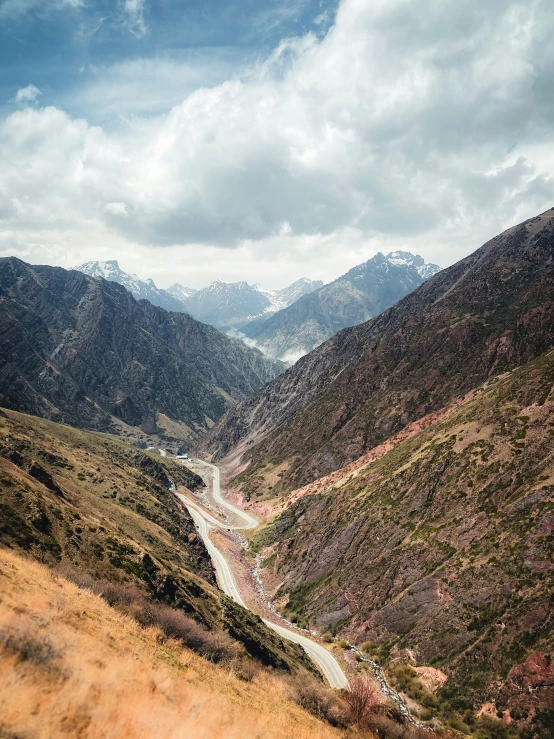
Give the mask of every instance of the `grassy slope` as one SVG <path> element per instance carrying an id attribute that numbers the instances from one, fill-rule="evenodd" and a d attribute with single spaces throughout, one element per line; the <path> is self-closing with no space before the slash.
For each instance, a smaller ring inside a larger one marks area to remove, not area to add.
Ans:
<path id="1" fill-rule="evenodd" d="M 173 642 L 154 629 L 141 629 L 134 621 L 111 608 L 100 598 L 56 576 L 45 567 L 0 549 L 0 640 L 3 647 L 0 651 L 0 735 L 8 737 L 85 737 L 92 739 L 193 736 L 197 739 L 253 737 L 283 738 L 333 737 L 341 735 L 290 702 L 280 681 L 262 672 L 248 685 Z"/>
<path id="2" fill-rule="evenodd" d="M 417 664 L 434 664 L 449 676 L 442 691 L 443 709 L 471 710 L 492 699 L 500 710 L 543 710 L 554 703 L 554 571 L 552 567 L 554 549 L 554 351 L 490 383 L 459 406 L 437 415 L 429 427 L 414 432 L 398 444 L 385 445 L 374 461 L 356 463 L 296 494 L 298 498 L 258 539 L 276 555 L 270 579 L 280 587 L 281 603 L 304 619 L 338 631 L 359 642 L 371 641 L 370 651 L 384 661 L 414 657 Z M 528 690 L 533 670 L 540 688 Z"/>
<path id="3" fill-rule="evenodd" d="M 0 414 L 0 544 L 26 553 L 51 566 L 62 561 L 93 577 L 134 585 L 154 600 L 181 609 L 211 629 L 226 629 L 254 656 L 266 664 L 286 669 L 295 669 L 301 664 L 309 668 L 314 667 L 299 647 L 282 641 L 265 627 L 259 619 L 237 605 L 217 590 L 210 560 L 188 514 L 168 488 L 170 480 L 190 488 L 202 483 L 199 477 L 169 460 L 151 456 L 105 435 L 86 432 L 10 411 Z"/>

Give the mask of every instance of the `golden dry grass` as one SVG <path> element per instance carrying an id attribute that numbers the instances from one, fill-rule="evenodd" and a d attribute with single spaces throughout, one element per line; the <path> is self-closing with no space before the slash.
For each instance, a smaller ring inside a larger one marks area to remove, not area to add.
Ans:
<path id="1" fill-rule="evenodd" d="M 0 653 L 0 734 L 47 739 L 58 737 L 137 739 L 143 737 L 211 739 L 216 738 L 300 739 L 338 737 L 341 733 L 322 723 L 291 702 L 281 681 L 263 671 L 248 684 L 166 639 L 155 629 L 141 629 L 137 623 L 108 606 L 102 599 L 57 576 L 41 564 L 22 558 L 7 550 L 0 548 L 0 644 L 6 644 L 6 634 L 14 634 L 32 645 L 50 645 L 51 651 L 42 649 L 38 655 L 18 653 L 17 648 L 1 648 Z"/>

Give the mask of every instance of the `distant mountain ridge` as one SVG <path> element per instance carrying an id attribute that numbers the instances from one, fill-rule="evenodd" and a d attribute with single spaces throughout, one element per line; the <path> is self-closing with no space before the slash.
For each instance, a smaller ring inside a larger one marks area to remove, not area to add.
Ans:
<path id="1" fill-rule="evenodd" d="M 241 326 L 246 322 L 262 315 L 272 307 L 268 297 L 244 281 L 229 283 L 220 280 L 216 280 L 190 297 L 186 302 L 187 310 L 197 319 L 215 326 L 223 331 L 234 327 Z"/>
<path id="2" fill-rule="evenodd" d="M 386 255 L 386 259 L 393 264 L 397 266 L 405 265 L 414 267 L 418 273 L 424 280 L 428 279 L 442 269 L 437 265 L 432 263 L 426 263 L 420 255 L 414 255 L 410 252 L 398 250 L 390 253 Z"/>
<path id="3" fill-rule="evenodd" d="M 233 404 L 243 399 L 282 370 L 282 365 L 268 360 L 260 353 L 185 314 L 169 313 L 145 300 L 137 301 L 123 286 L 107 280 L 89 277 L 80 272 L 45 266 L 32 266 L 12 257 L 0 259 L 0 405 L 76 426 L 99 430 L 116 430 L 118 420 L 149 433 L 166 430 L 172 437 L 190 441 L 199 437 Z"/>
<path id="4" fill-rule="evenodd" d="M 301 278 L 291 285 L 281 290 L 268 290 L 258 285 L 250 285 L 245 281 L 230 283 L 218 280 L 198 291 L 186 301 L 187 311 L 197 319 L 215 326 L 221 330 L 242 329 L 247 324 L 254 321 L 263 321 L 276 312 L 291 305 L 297 300 L 322 286 L 323 282 Z"/>
<path id="5" fill-rule="evenodd" d="M 166 292 L 176 299 L 184 302 L 185 301 L 197 292 L 197 290 L 193 288 L 186 287 L 177 282 L 168 288 Z"/>
<path id="6" fill-rule="evenodd" d="M 301 297 L 323 286 L 323 281 L 301 278 L 282 290 L 268 290 L 259 285 L 249 285 L 245 280 L 231 283 L 218 279 L 199 290 L 187 287 L 177 282 L 167 289 L 158 288 L 152 279 L 143 280 L 122 270 L 116 259 L 107 261 L 90 261 L 74 268 L 91 277 L 105 279 L 122 285 L 138 300 L 145 299 L 155 305 L 174 312 L 188 313 L 197 319 L 225 331 L 242 327 L 251 321 L 265 319 L 274 313 L 289 306 Z"/>
<path id="7" fill-rule="evenodd" d="M 168 291 L 157 287 L 152 279 L 142 280 L 135 275 L 129 274 L 123 271 L 116 260 L 102 261 L 93 261 L 80 265 L 74 269 L 92 277 L 100 277 L 109 281 L 118 283 L 124 287 L 138 300 L 144 299 L 157 306 L 169 311 L 186 312 L 186 308 L 184 304 L 184 296 L 190 297 L 195 291 L 191 288 L 186 288 L 176 282 Z"/>
<path id="8" fill-rule="evenodd" d="M 379 314 L 419 286 L 425 280 L 440 271 L 438 265 L 425 263 L 421 256 L 402 251 L 395 251 L 385 256 L 379 253 L 369 260 L 353 268 L 336 280 L 302 297 L 264 322 L 255 322 L 242 328 L 243 333 L 265 352 L 284 361 L 294 361 L 342 329 L 362 323 Z"/>
<path id="9" fill-rule="evenodd" d="M 272 311 L 277 311 L 288 307 L 305 295 L 309 294 L 320 288 L 325 284 L 320 280 L 313 280 L 303 277 L 293 283 L 287 287 L 280 290 L 268 290 L 259 285 L 253 285 L 253 287 L 267 297 L 270 302 Z"/>

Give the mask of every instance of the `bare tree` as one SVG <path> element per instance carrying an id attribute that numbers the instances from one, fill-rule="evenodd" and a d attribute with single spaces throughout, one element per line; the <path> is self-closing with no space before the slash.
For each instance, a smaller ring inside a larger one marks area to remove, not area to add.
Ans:
<path id="1" fill-rule="evenodd" d="M 350 689 L 344 697 L 349 707 L 352 718 L 357 724 L 361 724 L 369 712 L 379 701 L 379 691 L 375 683 L 366 675 L 355 675 L 350 682 Z"/>

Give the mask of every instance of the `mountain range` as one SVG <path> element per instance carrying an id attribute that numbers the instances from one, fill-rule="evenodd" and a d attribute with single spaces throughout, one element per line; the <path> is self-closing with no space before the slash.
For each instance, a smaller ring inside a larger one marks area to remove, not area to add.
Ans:
<path id="1" fill-rule="evenodd" d="M 546 213 L 497 236 L 468 257 L 424 282 L 420 287 L 374 319 L 338 333 L 275 380 L 232 410 L 211 433 L 207 446 L 219 459 L 239 443 L 248 449 L 249 475 L 271 458 L 273 464 L 286 466 L 278 487 L 285 489 L 307 483 L 348 463 L 416 419 L 443 406 L 472 389 L 492 375 L 511 369 L 549 349 L 554 318 L 550 260 L 551 212 Z"/>
<path id="2" fill-rule="evenodd" d="M 123 271 L 115 259 L 103 262 L 93 261 L 80 265 L 74 269 L 93 277 L 99 277 L 122 285 L 138 300 L 144 299 L 155 305 L 170 311 L 188 313 L 196 319 L 225 331 L 233 328 L 242 327 L 250 321 L 267 317 L 280 310 L 289 306 L 301 297 L 324 285 L 321 281 L 302 278 L 282 290 L 269 290 L 257 285 L 250 285 L 244 281 L 229 283 L 217 280 L 198 291 L 184 286 L 176 282 L 166 290 L 157 287 L 152 279 L 144 280 Z"/>
<path id="3" fill-rule="evenodd" d="M 314 281 L 302 278 L 286 288 L 275 291 L 267 290 L 258 285 L 249 286 L 245 281 L 230 283 L 217 280 L 197 292 L 186 301 L 186 310 L 199 320 L 211 324 L 224 331 L 232 329 L 242 328 L 251 321 L 262 320 L 282 309 L 287 307 L 304 295 L 308 294 L 322 285 L 321 281 Z"/>
<path id="4" fill-rule="evenodd" d="M 45 266 L 31 266 L 15 258 L 0 258 L 0 405 L 78 426 L 101 430 L 112 430 L 119 424 L 190 441 L 206 431 L 231 405 L 247 396 L 283 369 L 280 365 L 263 357 L 261 353 L 184 314 L 169 313 L 145 300 L 138 301 L 124 288 L 114 282 L 89 277 L 80 272 Z"/>
<path id="5" fill-rule="evenodd" d="M 263 561 L 260 571 L 266 592 L 291 621 L 350 639 L 383 665 L 394 686 L 419 703 L 427 720 L 442 720 L 466 734 L 475 735 L 477 714 L 500 718 L 499 733 L 512 721 L 517 736 L 549 737 L 539 726 L 552 726 L 554 693 L 553 548 L 554 518 L 554 354 L 554 208 L 495 237 L 465 259 L 435 275 L 375 319 L 341 331 L 227 413 L 199 446 L 199 454 L 211 453 L 227 471 L 235 499 L 265 515 L 269 524 L 260 530 L 253 545 Z"/>
<path id="6" fill-rule="evenodd" d="M 28 689 L 51 674 L 48 691 L 57 696 L 82 662 L 103 671 L 113 647 L 93 652 L 104 639 L 133 654 L 138 676 L 151 673 L 138 642 L 176 671 L 167 685 L 179 685 L 179 670 L 193 683 L 196 675 L 185 646 L 220 665 L 216 674 L 204 660 L 203 683 L 220 686 L 221 669 L 227 670 L 220 698 L 242 695 L 236 676 L 258 712 L 280 695 L 296 696 L 282 710 L 284 736 L 365 736 L 375 739 L 470 736 L 482 739 L 551 739 L 554 712 L 554 208 L 496 236 L 460 262 L 442 271 L 405 251 L 379 254 L 325 287 L 303 281 L 278 295 L 244 283 L 216 283 L 189 296 L 180 284 L 165 292 L 182 305 L 191 301 L 214 322 L 224 308 L 228 328 L 239 326 L 266 355 L 183 312 L 158 308 L 107 278 L 119 268 L 93 267 L 98 276 L 0 259 L 0 406 L 0 531 L 4 587 L 0 615 L 19 630 L 0 629 L 0 662 L 14 684 Z M 276 631 L 311 641 L 350 681 L 350 691 L 325 692 L 304 652 L 265 627 L 280 612 L 287 620 Z M 191 450 L 196 459 L 174 459 L 132 447 L 142 433 Z M 319 344 L 288 369 L 266 356 L 308 349 Z M 243 538 L 234 530 L 237 507 L 249 510 Z M 150 677 L 147 691 L 159 708 L 162 682 Z M 296 709 L 312 714 L 306 735 L 298 732 Z M 67 644 L 82 644 L 85 631 L 89 644 L 77 653 Z M 52 577 L 39 568 L 61 566 Z M 63 619 L 51 611 L 63 602 Z M 13 731 L 29 727 L 27 715 Z"/>
<path id="7" fill-rule="evenodd" d="M 359 324 L 380 313 L 420 285 L 424 281 L 440 270 L 437 265 L 425 263 L 422 257 L 401 250 L 384 256 L 380 253 L 368 261 L 353 268 L 333 282 L 325 285 L 320 281 L 301 278 L 286 288 L 279 290 L 268 290 L 259 285 L 250 285 L 245 281 L 230 283 L 218 280 L 197 291 L 175 282 L 168 290 L 158 289 L 152 279 L 144 281 L 121 270 L 116 260 L 104 262 L 89 262 L 76 268 L 91 277 L 100 277 L 121 284 L 138 299 L 144 299 L 169 311 L 185 312 L 197 319 L 244 340 L 248 345 L 258 347 L 268 356 L 292 363 L 343 328 Z"/>
<path id="8" fill-rule="evenodd" d="M 80 265 L 74 269 L 92 277 L 99 277 L 109 281 L 118 283 L 124 287 L 138 300 L 147 300 L 154 305 L 169 311 L 186 312 L 183 302 L 196 292 L 194 289 L 185 287 L 176 282 L 168 291 L 157 287 L 152 279 L 142 280 L 135 275 L 124 272 L 119 266 L 117 260 L 93 261 Z"/>
<path id="9" fill-rule="evenodd" d="M 385 256 L 379 253 L 366 262 L 355 267 L 336 280 L 302 297 L 264 321 L 253 322 L 243 327 L 242 332 L 267 354 L 285 361 L 292 361 L 307 353 L 342 329 L 362 323 L 382 312 L 419 286 L 424 281 L 441 270 L 437 265 L 425 263 L 421 256 L 398 250 Z"/>

